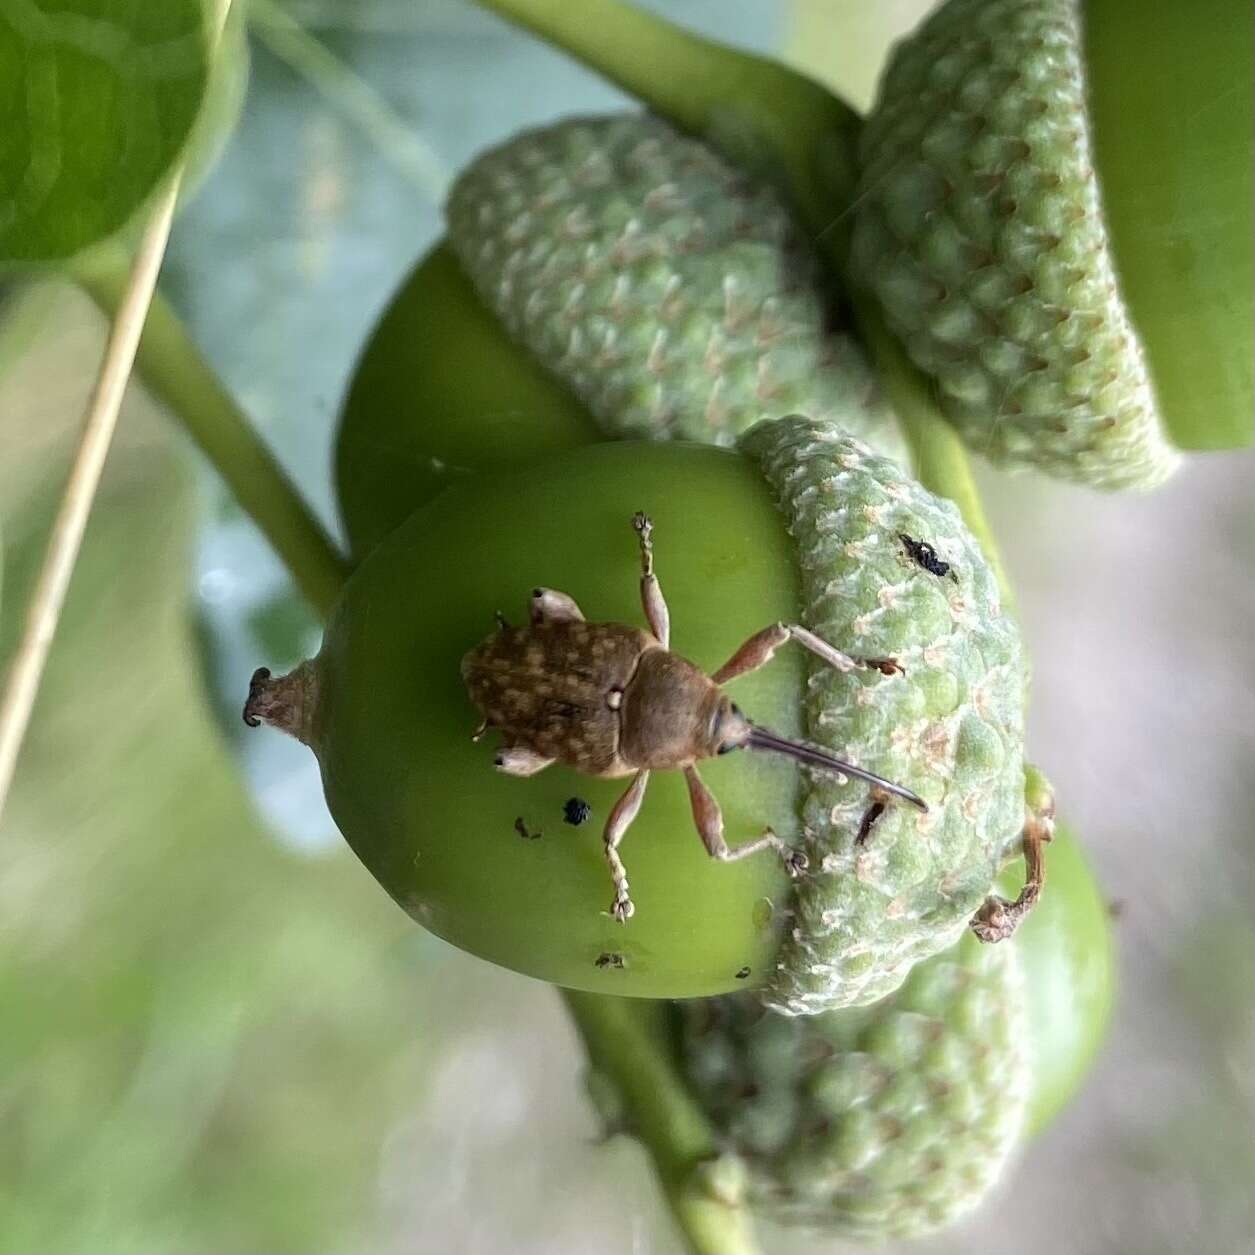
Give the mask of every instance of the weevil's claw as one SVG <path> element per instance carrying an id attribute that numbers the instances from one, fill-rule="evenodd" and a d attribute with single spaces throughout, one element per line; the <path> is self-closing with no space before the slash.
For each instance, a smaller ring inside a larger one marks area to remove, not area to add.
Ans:
<path id="1" fill-rule="evenodd" d="M 999 896 L 990 896 L 970 920 L 971 930 L 982 943 L 993 944 L 1009 939 L 1015 931 L 1025 912 L 1015 909 L 1017 905 Z"/>
<path id="2" fill-rule="evenodd" d="M 980 941 L 987 943 L 1001 942 L 1012 936 L 1021 922 L 1032 910 L 1040 898 L 1045 881 L 1044 846 L 1052 840 L 1054 832 L 1053 821 L 1054 805 L 1052 795 L 1028 816 L 1022 834 L 1022 847 L 1026 865 L 1026 882 L 1014 902 L 993 894 L 987 898 L 970 921 L 970 927 Z"/>
<path id="3" fill-rule="evenodd" d="M 970 927 L 980 942 L 991 944 L 1009 939 L 1015 932 L 1023 920 L 1032 910 L 1040 897 L 1042 882 L 1041 878 L 1031 878 L 1015 901 L 1010 901 L 998 895 L 990 895 L 971 919 Z"/>
<path id="4" fill-rule="evenodd" d="M 621 923 L 625 923 L 635 914 L 635 906 L 627 892 L 626 887 L 617 893 L 611 907 L 611 914 L 615 920 Z"/>
<path id="5" fill-rule="evenodd" d="M 637 532 L 643 537 L 647 541 L 652 531 L 652 522 L 648 515 L 641 511 L 637 511 L 633 516 L 632 521 L 632 525 Z"/>
<path id="6" fill-rule="evenodd" d="M 886 676 L 891 676 L 897 674 L 905 674 L 905 669 L 895 658 L 869 658 L 856 660 L 863 665 Z"/>

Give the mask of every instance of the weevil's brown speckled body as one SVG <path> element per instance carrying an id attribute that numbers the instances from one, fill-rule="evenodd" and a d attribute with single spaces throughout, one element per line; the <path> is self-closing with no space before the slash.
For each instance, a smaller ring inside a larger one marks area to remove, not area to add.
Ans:
<path id="1" fill-rule="evenodd" d="M 678 769 L 713 751 L 708 744 L 722 695 L 716 685 L 697 667 L 666 649 L 649 631 L 623 624 L 556 620 L 522 627 L 504 626 L 465 656 L 461 670 L 470 694 L 489 727 L 501 731 L 505 748 L 521 746 L 595 776 L 620 778 L 645 768 Z"/>
<path id="2" fill-rule="evenodd" d="M 685 777 L 697 830 L 710 856 L 729 862 L 771 848 L 794 873 L 805 867 L 805 857 L 768 829 L 755 839 L 729 847 L 718 802 L 702 782 L 696 764 L 700 760 L 742 748 L 764 749 L 861 778 L 926 808 L 918 795 L 811 746 L 789 741 L 751 723 L 720 686 L 767 663 L 779 646 L 792 639 L 840 669 L 860 664 L 798 625 L 773 623 L 751 637 L 711 676 L 670 650 L 670 615 L 653 567 L 652 522 L 641 512 L 632 518 L 641 552 L 640 591 L 648 630 L 619 623 L 589 623 L 572 597 L 553 589 L 533 588 L 527 627 L 512 627 L 498 616 L 499 630 L 463 657 L 461 671 L 470 696 L 484 716 L 476 737 L 491 728 L 503 736 L 493 762 L 499 771 L 529 777 L 558 761 L 586 774 L 603 777 L 633 776 L 632 782 L 610 811 L 602 839 L 615 887 L 611 915 L 625 922 L 635 910 L 618 846 L 640 807 L 652 770 L 681 770 Z M 862 665 L 897 668 L 891 660 L 862 661 Z"/>

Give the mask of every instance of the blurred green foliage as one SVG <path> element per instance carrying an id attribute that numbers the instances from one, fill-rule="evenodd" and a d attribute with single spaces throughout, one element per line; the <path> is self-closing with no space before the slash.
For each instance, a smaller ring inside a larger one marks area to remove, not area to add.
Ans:
<path id="1" fill-rule="evenodd" d="M 439 948 L 421 939 L 346 855 L 317 861 L 285 852 L 265 836 L 207 711 L 187 613 L 194 494 L 165 427 L 144 400 L 130 400 L 92 519 L 0 840 L 0 1249 L 27 1250 L 309 1250 L 369 1244 L 377 1152 L 401 1098 L 410 1096 L 434 1038 L 421 1013 L 426 982 L 414 978 L 412 954 L 423 947 L 429 977 L 439 970 Z M 0 440 L 0 522 L 7 545 L 0 670 L 13 647 L 103 330 L 90 306 L 67 289 L 40 287 L 6 309 L 0 332 Z"/>

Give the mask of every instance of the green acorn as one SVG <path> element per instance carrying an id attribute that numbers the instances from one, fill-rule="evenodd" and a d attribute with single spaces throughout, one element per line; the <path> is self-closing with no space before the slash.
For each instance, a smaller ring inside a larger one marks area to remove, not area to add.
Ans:
<path id="1" fill-rule="evenodd" d="M 1032 1086 L 1022 975 L 1014 945 L 986 947 L 968 935 L 953 949 L 918 965 L 896 993 L 874 1006 L 802 1018 L 779 1017 L 744 995 L 683 1004 L 679 1010 L 682 1066 L 709 1117 L 747 1167 L 746 1198 L 758 1211 L 782 1223 L 807 1225 L 840 1236 L 867 1241 L 917 1236 L 942 1228 L 975 1207 L 999 1178 L 1018 1144 Z"/>
<path id="2" fill-rule="evenodd" d="M 410 272 L 373 329 L 356 364 L 341 411 L 335 441 L 335 485 L 340 514 L 354 555 L 362 558 L 419 507 L 468 474 L 491 473 L 600 441 L 602 430 L 576 397 L 508 336 L 493 313 L 482 304 L 447 242 L 436 245 Z"/>
<path id="3" fill-rule="evenodd" d="M 354 553 L 365 554 L 421 503 L 468 473 L 499 469 L 606 437 L 678 437 L 725 445 L 759 419 L 799 411 L 829 421 L 894 457 L 902 450 L 899 431 L 877 390 L 861 348 L 839 325 L 836 295 L 823 284 L 820 265 L 770 187 L 737 170 L 712 149 L 646 116 L 630 114 L 565 122 L 518 137 L 479 158 L 458 181 L 449 200 L 450 236 L 415 265 L 364 348 L 344 403 L 335 449 L 337 491 Z"/>
<path id="4" fill-rule="evenodd" d="M 778 187 L 836 273 L 850 275 L 850 218 L 857 218 L 857 267 L 915 358 L 933 375 L 946 407 L 975 450 L 1094 485 L 1146 487 L 1165 478 L 1177 459 L 1159 429 L 1160 417 L 1178 449 L 1221 449 L 1249 444 L 1253 398 L 1251 185 L 1252 89 L 1248 5 L 1239 0 L 1141 6 L 1112 0 L 961 0 L 941 5 L 896 53 L 875 115 L 867 122 L 815 81 L 770 60 L 710 41 L 622 0 L 584 0 L 579 6 L 555 6 L 544 0 L 479 0 L 600 72 L 657 113 Z M 914 409 L 917 390 L 886 345 L 876 351 Z M 870 334 L 876 321 L 856 292 Z"/>
<path id="5" fill-rule="evenodd" d="M 1007 468 L 1029 466 L 1103 489 L 1150 488 L 1163 482 L 1180 462 L 1165 433 L 1145 349 L 1122 297 L 1093 161 L 1079 12 L 1075 0 L 949 0 L 895 49 L 861 140 L 862 170 L 851 256 L 852 271 L 878 296 L 888 321 L 918 367 L 937 381 L 941 405 L 972 447 Z"/>
<path id="6" fill-rule="evenodd" d="M 522 134 L 478 157 L 456 181 L 447 206 L 450 242 L 480 295 L 512 336 L 576 394 L 609 434 L 621 437 L 673 437 L 728 445 L 755 422 L 795 412 L 837 424 L 891 452 L 898 449 L 896 430 L 857 344 L 835 326 L 835 303 L 823 287 L 818 259 L 772 187 L 733 167 L 713 149 L 644 114 L 573 119 Z"/>
<path id="7" fill-rule="evenodd" d="M 1062 830 L 1052 844 L 1051 893 L 1008 946 L 982 947 L 972 938 L 916 966 L 902 988 L 874 1006 L 793 1019 L 765 1013 L 752 994 L 676 1004 L 672 1011 L 681 1069 L 721 1138 L 721 1151 L 740 1160 L 745 1198 L 778 1222 L 808 1224 L 830 1234 L 869 1241 L 915 1236 L 941 1228 L 980 1203 L 1004 1173 L 1022 1136 L 1038 1133 L 1075 1095 L 1107 1028 L 1112 986 L 1111 938 L 1106 903 L 1073 837 Z"/>
<path id="8" fill-rule="evenodd" d="M 543 354 L 513 346 L 442 247 L 418 266 L 366 347 L 342 417 L 336 457 L 341 509 L 359 553 L 393 530 L 350 583 L 317 664 L 318 710 L 303 733 L 319 754 L 333 811 L 356 850 L 403 906 L 446 938 L 487 958 L 573 988 L 665 998 L 763 986 L 772 1005 L 797 1014 L 871 1002 L 898 987 L 913 964 L 952 945 L 985 899 L 1023 824 L 1022 663 L 1017 631 L 1001 607 L 995 579 L 957 512 L 846 432 L 879 428 L 863 361 L 852 349 L 797 382 L 827 388 L 829 424 L 795 417 L 759 423 L 723 461 L 663 446 L 581 448 L 597 436 Z M 459 657 L 483 634 L 474 627 L 534 584 L 563 589 L 596 620 L 637 621 L 623 521 L 639 508 L 654 515 L 660 568 L 681 652 L 708 668 L 773 619 L 803 623 L 858 656 L 897 660 L 891 669 L 815 673 L 804 696 L 800 659 L 783 656 L 744 684 L 746 710 L 788 736 L 802 735 L 928 799 L 927 815 L 879 802 L 861 783 L 726 760 L 705 764 L 734 844 L 769 827 L 808 854 L 810 873 L 791 883 L 770 856 L 719 867 L 702 856 L 685 803 L 653 786 L 624 850 L 638 913 L 624 926 L 608 918 L 600 853 L 585 842 L 567 851 L 499 839 L 526 816 L 555 814 L 575 794 L 605 816 L 623 788 L 552 768 L 531 779 L 492 782 L 491 767 L 460 739 L 474 715 L 456 681 Z M 475 249 L 519 334 L 580 356 L 591 342 L 587 309 L 615 293 L 633 313 L 621 340 L 642 353 L 596 363 L 621 383 L 606 393 L 652 437 L 709 412 L 711 379 L 703 364 L 711 336 L 724 336 L 729 273 L 781 275 L 786 223 L 773 196 L 754 191 L 709 151 L 646 118 L 565 123 L 480 160 L 451 197 L 454 247 Z M 658 385 L 641 356 L 666 329 L 637 296 L 680 272 L 691 303 L 698 382 L 671 382 L 686 401 L 663 431 L 640 417 Z M 813 289 L 754 287 L 794 296 L 795 334 L 821 307 Z M 744 352 L 774 352 L 772 334 L 739 340 Z M 371 719 L 391 731 L 361 760 Z M 707 441 L 728 443 L 736 430 L 698 425 Z M 564 325 L 554 292 L 577 313 Z M 813 337 L 801 361 L 819 360 Z"/>
<path id="9" fill-rule="evenodd" d="M 444 938 L 490 960 L 572 988 L 651 997 L 689 997 L 762 986 L 773 1005 L 803 1013 L 868 1002 L 898 987 L 912 964 L 952 945 L 987 896 L 1023 825 L 1022 668 L 1018 632 L 1001 608 L 993 575 L 955 511 L 857 441 L 806 419 L 760 423 L 735 452 L 671 442 L 601 444 L 532 461 L 496 475 L 464 475 L 378 545 L 348 582 L 317 659 L 286 680 L 262 679 L 250 699 L 250 713 L 295 733 L 317 752 L 332 813 L 354 849 L 401 905 Z M 524 780 L 493 772 L 491 747 L 470 742 L 477 717 L 458 672 L 463 655 L 483 638 L 497 609 L 515 617 L 535 585 L 570 593 L 592 621 L 639 623 L 638 559 L 627 521 L 641 507 L 652 513 L 658 574 L 671 609 L 674 648 L 711 671 L 754 632 L 775 621 L 802 622 L 852 654 L 894 662 L 885 668 L 817 669 L 804 693 L 803 660 L 790 650 L 734 688 L 749 715 L 786 736 L 804 736 L 924 797 L 929 812 L 874 798 L 860 781 L 802 773 L 793 761 L 736 753 L 701 763 L 734 845 L 771 829 L 809 855 L 810 872 L 794 881 L 769 851 L 729 865 L 708 858 L 698 841 L 685 791 L 664 776 L 652 787 L 622 847 L 637 913 L 623 924 L 608 913 L 611 887 L 598 832 L 625 786 L 556 765 Z M 598 823 L 591 832 L 567 830 L 560 820 L 572 795 L 587 802 Z"/>

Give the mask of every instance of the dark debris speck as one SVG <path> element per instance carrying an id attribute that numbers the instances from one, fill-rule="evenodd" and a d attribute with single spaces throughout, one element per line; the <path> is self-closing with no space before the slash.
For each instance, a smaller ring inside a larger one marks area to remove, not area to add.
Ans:
<path id="1" fill-rule="evenodd" d="M 886 808 L 884 803 L 880 801 L 874 801 L 863 815 L 854 843 L 856 847 L 861 847 L 866 843 L 876 822 L 884 812 Z"/>
<path id="2" fill-rule="evenodd" d="M 592 805 L 581 797 L 571 797 L 563 805 L 563 817 L 565 822 L 573 826 L 579 826 L 585 823 L 590 818 L 592 811 Z"/>
<path id="3" fill-rule="evenodd" d="M 951 564 L 941 559 L 932 545 L 925 541 L 915 539 L 905 533 L 899 533 L 898 537 L 912 561 L 926 571 L 938 577 L 944 577 L 948 575 L 957 582 L 957 578 L 952 571 Z"/>
<path id="4" fill-rule="evenodd" d="M 751 968 L 747 965 L 739 969 L 735 974 L 735 978 L 739 980 L 747 979 L 751 973 Z"/>
<path id="5" fill-rule="evenodd" d="M 535 840 L 540 838 L 543 834 L 543 830 L 530 831 L 523 817 L 520 816 L 516 818 L 514 825 L 514 831 L 521 837 L 527 840 Z"/>
<path id="6" fill-rule="evenodd" d="M 603 970 L 607 969 L 624 970 L 626 963 L 623 954 L 616 952 L 602 952 L 594 962 L 597 968 Z"/>

